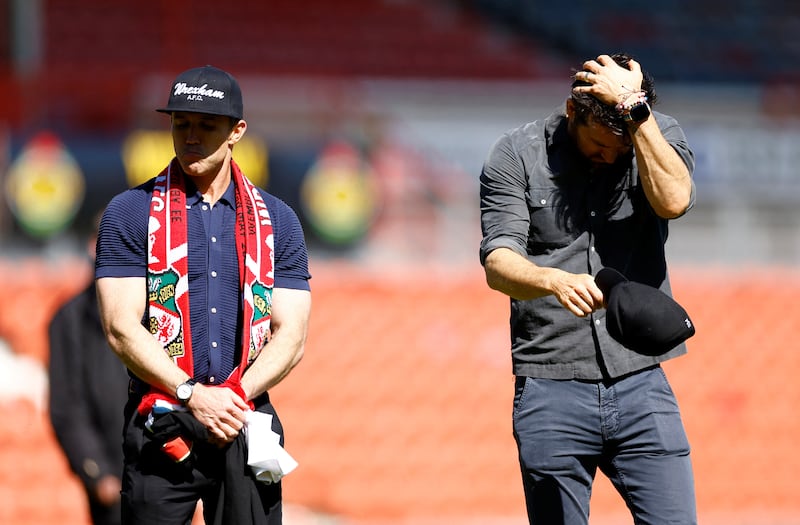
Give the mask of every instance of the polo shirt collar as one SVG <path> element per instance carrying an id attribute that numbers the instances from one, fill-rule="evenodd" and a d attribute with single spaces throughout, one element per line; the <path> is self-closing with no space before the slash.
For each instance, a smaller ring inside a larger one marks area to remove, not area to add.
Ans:
<path id="1" fill-rule="evenodd" d="M 187 183 L 186 194 L 186 204 L 190 207 L 199 204 L 203 202 L 203 197 L 190 178 L 186 176 Z M 232 207 L 235 207 L 235 186 L 232 179 L 231 180 L 223 195 L 219 199 L 218 203 L 224 203 Z"/>

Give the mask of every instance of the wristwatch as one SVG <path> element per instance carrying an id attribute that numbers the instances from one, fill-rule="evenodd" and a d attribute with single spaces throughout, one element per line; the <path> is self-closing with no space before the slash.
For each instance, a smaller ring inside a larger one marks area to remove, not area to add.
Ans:
<path id="1" fill-rule="evenodd" d="M 193 387 L 197 382 L 191 378 L 177 386 L 176 391 L 176 397 L 182 404 L 186 404 L 192 396 Z"/>
<path id="2" fill-rule="evenodd" d="M 638 124 L 646 120 L 651 114 L 651 109 L 645 100 L 634 104 L 623 116 L 624 120 L 627 122 L 631 122 Z"/>

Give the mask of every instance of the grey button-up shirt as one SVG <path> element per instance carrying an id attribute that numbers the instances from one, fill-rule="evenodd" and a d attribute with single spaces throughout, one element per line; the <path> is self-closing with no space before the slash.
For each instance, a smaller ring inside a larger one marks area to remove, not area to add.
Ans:
<path id="1" fill-rule="evenodd" d="M 596 168 L 579 153 L 567 132 L 566 119 L 562 111 L 556 111 L 545 119 L 524 125 L 503 135 L 493 146 L 485 163 L 480 178 L 481 221 L 483 236 L 480 248 L 481 264 L 492 250 L 503 247 L 511 249 L 541 267 L 556 267 L 569 272 L 594 275 L 603 267 L 615 267 L 631 280 L 654 286 L 671 295 L 664 247 L 668 233 L 668 221 L 657 216 L 647 201 L 640 182 L 633 152 L 621 158 L 612 166 Z M 686 352 L 684 343 L 662 355 L 648 356 L 632 351 L 611 338 L 606 329 L 604 309 L 584 318 L 576 317 L 551 296 L 525 301 L 511 298 L 511 343 L 513 370 L 516 375 L 558 379 L 598 380 L 617 377 L 650 367 Z M 674 118 L 654 112 L 657 122 L 668 143 L 676 150 L 692 173 L 695 159 L 682 130 Z"/>

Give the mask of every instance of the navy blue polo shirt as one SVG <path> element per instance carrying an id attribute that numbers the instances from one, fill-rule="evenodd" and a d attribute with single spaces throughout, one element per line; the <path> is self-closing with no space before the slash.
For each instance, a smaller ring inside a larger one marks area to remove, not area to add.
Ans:
<path id="1" fill-rule="evenodd" d="M 199 382 L 215 384 L 223 383 L 240 361 L 242 316 L 242 299 L 239 287 L 239 268 L 235 239 L 235 195 L 233 182 L 213 207 L 202 200 L 202 195 L 187 181 L 189 301 L 192 345 L 194 360 L 194 378 Z M 115 196 L 105 210 L 99 230 L 94 277 L 147 277 L 148 228 L 150 205 L 154 184 L 153 180 Z M 308 256 L 301 225 L 295 212 L 283 201 L 261 189 L 259 189 L 273 221 L 275 273 L 275 288 L 309 290 Z"/>

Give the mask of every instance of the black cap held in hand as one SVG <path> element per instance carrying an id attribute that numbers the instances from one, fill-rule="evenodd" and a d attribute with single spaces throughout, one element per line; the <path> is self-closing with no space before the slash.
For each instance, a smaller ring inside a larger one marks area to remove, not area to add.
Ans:
<path id="1" fill-rule="evenodd" d="M 163 113 L 184 112 L 190 112 L 226 116 L 241 120 L 243 116 L 243 107 L 242 94 L 237 80 L 227 72 L 212 66 L 207 65 L 188 70 L 180 74 L 173 83 L 168 101 L 167 106 L 156 110 Z"/>
<path id="2" fill-rule="evenodd" d="M 607 307 L 606 322 L 608 332 L 616 340 L 628 348 L 646 355 L 657 355 L 665 353 L 695 334 L 695 328 L 686 311 L 673 299 L 655 287 L 631 281 L 613 268 L 602 268 L 595 277 L 596 283 L 604 295 Z"/>

